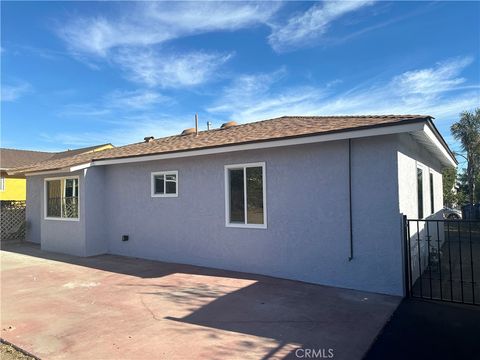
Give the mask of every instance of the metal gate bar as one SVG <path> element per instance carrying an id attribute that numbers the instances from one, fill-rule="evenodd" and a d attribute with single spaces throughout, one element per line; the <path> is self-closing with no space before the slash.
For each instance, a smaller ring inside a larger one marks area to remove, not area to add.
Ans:
<path id="1" fill-rule="evenodd" d="M 452 220 L 420 219 L 408 219 L 404 217 L 405 258 L 406 270 L 405 279 L 407 296 L 467 304 L 480 305 L 480 285 L 475 280 L 480 278 L 480 220 Z"/>

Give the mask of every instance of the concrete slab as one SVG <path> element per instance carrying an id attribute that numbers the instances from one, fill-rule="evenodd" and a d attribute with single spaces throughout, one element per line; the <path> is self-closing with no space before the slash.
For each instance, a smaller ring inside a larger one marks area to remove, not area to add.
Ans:
<path id="1" fill-rule="evenodd" d="M 316 285 L 242 273 L 107 255 L 88 258 L 80 258 L 41 251 L 36 244 L 9 244 L 1 250 L 1 337 L 44 359 L 143 359 L 148 358 L 173 359 L 276 359 L 304 357 L 308 349 L 328 355 L 328 349 L 332 349 L 335 359 L 360 359 L 400 302 L 400 298 L 396 297 Z"/>

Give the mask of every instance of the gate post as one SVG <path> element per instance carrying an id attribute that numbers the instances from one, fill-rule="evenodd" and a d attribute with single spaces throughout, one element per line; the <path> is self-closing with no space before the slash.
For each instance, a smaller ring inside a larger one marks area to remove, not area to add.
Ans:
<path id="1" fill-rule="evenodd" d="M 402 231 L 403 235 L 404 261 L 404 279 L 405 293 L 405 297 L 410 297 L 411 293 L 409 278 L 410 267 L 409 258 L 409 243 L 408 239 L 409 235 L 409 230 L 407 216 L 403 214 L 402 219 Z"/>

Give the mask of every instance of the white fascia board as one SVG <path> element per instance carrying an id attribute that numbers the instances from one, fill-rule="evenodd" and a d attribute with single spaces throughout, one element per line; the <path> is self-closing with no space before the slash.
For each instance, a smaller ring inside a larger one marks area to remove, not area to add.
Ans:
<path id="1" fill-rule="evenodd" d="M 25 173 L 25 176 L 30 176 L 43 175 L 54 174 L 69 173 L 74 172 L 88 168 L 94 165 L 90 162 L 71 167 L 67 167 L 60 169 L 48 171 L 44 171 L 34 172 Z"/>
<path id="2" fill-rule="evenodd" d="M 71 167 L 70 168 L 70 172 L 73 172 L 85 169 L 91 167 L 93 165 L 90 161 L 89 163 L 86 163 L 78 165 Z"/>
<path id="3" fill-rule="evenodd" d="M 316 143 L 354 138 L 368 137 L 372 136 L 385 135 L 408 132 L 421 131 L 424 126 L 424 122 L 419 122 L 415 123 L 380 127 L 362 130 L 357 130 L 320 135 L 300 137 L 289 139 L 275 140 L 252 143 L 218 147 L 207 149 L 185 151 L 163 154 L 139 156 L 126 158 L 106 160 L 94 160 L 93 165 L 97 166 L 140 162 L 158 160 L 189 157 L 215 154 L 249 150 L 273 148 L 287 146 Z"/>
<path id="4" fill-rule="evenodd" d="M 68 168 L 64 168 L 55 170 L 45 171 L 31 172 L 25 173 L 25 176 L 29 176 L 44 175 L 53 174 L 68 173 L 70 172 L 70 168 L 66 167 Z"/>
<path id="5" fill-rule="evenodd" d="M 423 130 L 425 134 L 427 137 L 438 150 L 438 153 L 445 158 L 446 162 L 450 165 L 454 167 L 458 166 L 457 165 L 456 161 L 438 138 L 438 137 L 435 132 L 431 129 L 430 125 L 426 124 L 425 123 Z"/>

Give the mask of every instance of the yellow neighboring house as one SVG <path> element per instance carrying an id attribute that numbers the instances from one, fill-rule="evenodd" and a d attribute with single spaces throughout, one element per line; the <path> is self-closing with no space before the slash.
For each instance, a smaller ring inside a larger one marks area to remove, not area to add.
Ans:
<path id="1" fill-rule="evenodd" d="M 14 149 L 0 148 L 0 200 L 13 200 L 22 201 L 26 200 L 26 180 L 24 176 L 16 175 L 8 175 L 8 170 L 12 168 L 27 166 L 32 165 L 38 162 L 50 159 L 59 159 L 65 157 L 113 148 L 113 144 L 103 144 L 84 148 L 69 150 L 62 152 L 44 152 Z"/>

